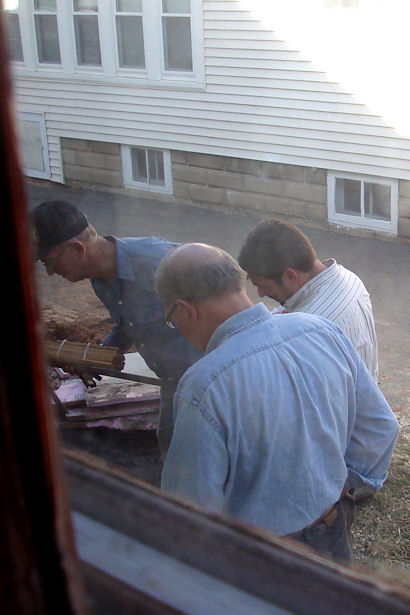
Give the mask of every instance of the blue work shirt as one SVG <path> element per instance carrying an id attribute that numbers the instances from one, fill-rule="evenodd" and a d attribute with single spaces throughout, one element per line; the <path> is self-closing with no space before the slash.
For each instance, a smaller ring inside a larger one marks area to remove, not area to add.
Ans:
<path id="1" fill-rule="evenodd" d="M 96 294 L 108 310 L 114 323 L 111 333 L 103 341 L 106 345 L 117 346 L 124 353 L 133 343 L 151 370 L 161 379 L 176 382 L 191 364 L 202 356 L 183 337 L 177 329 L 172 329 L 164 324 L 165 314 L 161 303 L 155 289 L 155 273 L 160 261 L 167 253 L 178 245 L 161 238 L 151 237 L 116 238 L 110 236 L 105 239 L 115 242 L 117 255 L 117 276 L 112 284 L 101 278 L 92 278 L 91 283 Z"/>
<path id="2" fill-rule="evenodd" d="M 314 521 L 338 499 L 345 485 L 369 484 L 379 489 L 384 482 L 398 433 L 398 422 L 379 389 L 349 340 L 338 327 L 323 318 L 303 313 L 272 315 L 262 302 L 228 319 L 216 329 L 209 341 L 205 356 L 190 368 L 179 382 L 174 403 L 174 433 L 162 473 L 162 489 L 187 498 L 208 509 L 233 516 L 281 535 L 297 532 Z"/>

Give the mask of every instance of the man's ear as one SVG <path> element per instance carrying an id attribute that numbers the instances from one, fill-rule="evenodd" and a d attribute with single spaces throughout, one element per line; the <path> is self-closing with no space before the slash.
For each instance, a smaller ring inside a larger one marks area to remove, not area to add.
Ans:
<path id="1" fill-rule="evenodd" d="M 293 295 L 303 284 L 300 273 L 298 270 L 291 268 L 286 268 L 283 273 L 281 280 L 282 280 L 282 285 Z"/>
<path id="2" fill-rule="evenodd" d="M 84 258 L 86 254 L 87 250 L 86 245 L 85 243 L 79 240 L 74 240 L 70 242 L 70 247 L 72 247 L 80 258 Z"/>
<path id="3" fill-rule="evenodd" d="M 290 268 L 286 268 L 283 272 L 282 276 L 282 280 L 284 279 L 288 282 L 292 284 L 296 282 L 299 278 L 298 271 L 294 269 Z"/>
<path id="4" fill-rule="evenodd" d="M 187 316 L 193 320 L 196 324 L 198 322 L 199 312 L 195 303 L 183 300 L 184 299 L 176 299 L 175 304 L 177 307 L 177 309 L 184 310 L 186 311 Z"/>

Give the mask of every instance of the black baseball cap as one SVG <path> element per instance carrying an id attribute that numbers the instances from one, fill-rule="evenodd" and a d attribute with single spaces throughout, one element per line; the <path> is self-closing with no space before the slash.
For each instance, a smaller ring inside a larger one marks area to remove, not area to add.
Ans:
<path id="1" fill-rule="evenodd" d="M 86 217 L 78 208 L 68 201 L 46 201 L 36 206 L 30 213 L 30 217 L 33 227 L 35 239 L 35 259 L 38 260 L 43 258 L 54 248 L 62 243 L 79 235 L 88 225 L 88 221 Z"/>

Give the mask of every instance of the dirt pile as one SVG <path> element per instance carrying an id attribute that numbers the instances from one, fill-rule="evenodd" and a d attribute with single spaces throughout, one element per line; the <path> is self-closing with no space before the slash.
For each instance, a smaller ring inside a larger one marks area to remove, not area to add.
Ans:
<path id="1" fill-rule="evenodd" d="M 45 339 L 54 341 L 66 339 L 69 341 L 98 343 L 109 333 L 112 327 L 112 321 L 106 312 L 100 313 L 81 310 L 81 311 L 74 310 L 55 304 L 47 304 L 42 311 L 42 321 Z"/>

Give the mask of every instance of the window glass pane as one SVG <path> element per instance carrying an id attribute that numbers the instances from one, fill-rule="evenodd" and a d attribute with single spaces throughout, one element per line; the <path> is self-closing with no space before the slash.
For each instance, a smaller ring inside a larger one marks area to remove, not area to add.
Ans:
<path id="1" fill-rule="evenodd" d="M 57 20 L 56 15 L 35 15 L 35 25 L 37 45 L 38 55 L 39 62 L 60 63 L 60 52 L 58 35 Z"/>
<path id="2" fill-rule="evenodd" d="M 9 58 L 14 61 L 23 61 L 23 52 L 22 48 L 21 37 L 18 14 L 12 13 L 4 13 L 5 25 L 5 29 L 7 34 L 8 42 L 8 46 Z"/>
<path id="3" fill-rule="evenodd" d="M 142 21 L 142 17 L 136 16 L 116 16 L 117 30 L 117 34 L 119 62 L 120 67 L 136 67 L 145 68 L 144 43 Z"/>
<path id="4" fill-rule="evenodd" d="M 361 181 L 338 178 L 336 180 L 336 188 L 335 192 L 336 200 L 336 212 L 360 216 L 361 212 L 360 202 L 361 200 Z"/>
<path id="5" fill-rule="evenodd" d="M 132 164 L 132 176 L 135 181 L 140 181 L 147 182 L 148 180 L 146 161 L 146 157 L 145 150 L 137 148 L 132 148 L 131 152 Z"/>
<path id="6" fill-rule="evenodd" d="M 163 37 L 165 70 L 192 70 L 192 51 L 191 40 L 190 17 L 163 17 Z"/>
<path id="7" fill-rule="evenodd" d="M 98 10 L 98 0 L 74 0 L 74 10 L 77 11 L 93 11 L 97 12 Z"/>
<path id="8" fill-rule="evenodd" d="M 34 6 L 35 10 L 54 11 L 56 11 L 56 0 L 34 0 Z"/>
<path id="9" fill-rule="evenodd" d="M 101 65 L 101 59 L 97 16 L 90 15 L 88 16 L 74 16 L 75 33 L 77 54 L 77 60 L 80 65 Z"/>
<path id="10" fill-rule="evenodd" d="M 118 12 L 142 12 L 142 0 L 117 0 L 116 4 L 116 8 Z"/>
<path id="11" fill-rule="evenodd" d="M 164 185 L 164 174 L 163 153 L 159 151 L 152 150 L 148 150 L 149 177 L 149 183 L 159 185 Z"/>
<path id="12" fill-rule="evenodd" d="M 370 183 L 365 182 L 364 191 L 364 199 L 365 217 L 370 218 L 390 221 L 391 217 L 391 190 L 390 186 L 382 184 Z"/>
<path id="13" fill-rule="evenodd" d="M 190 13 L 190 0 L 163 0 L 162 5 L 163 3 L 163 13 Z"/>

